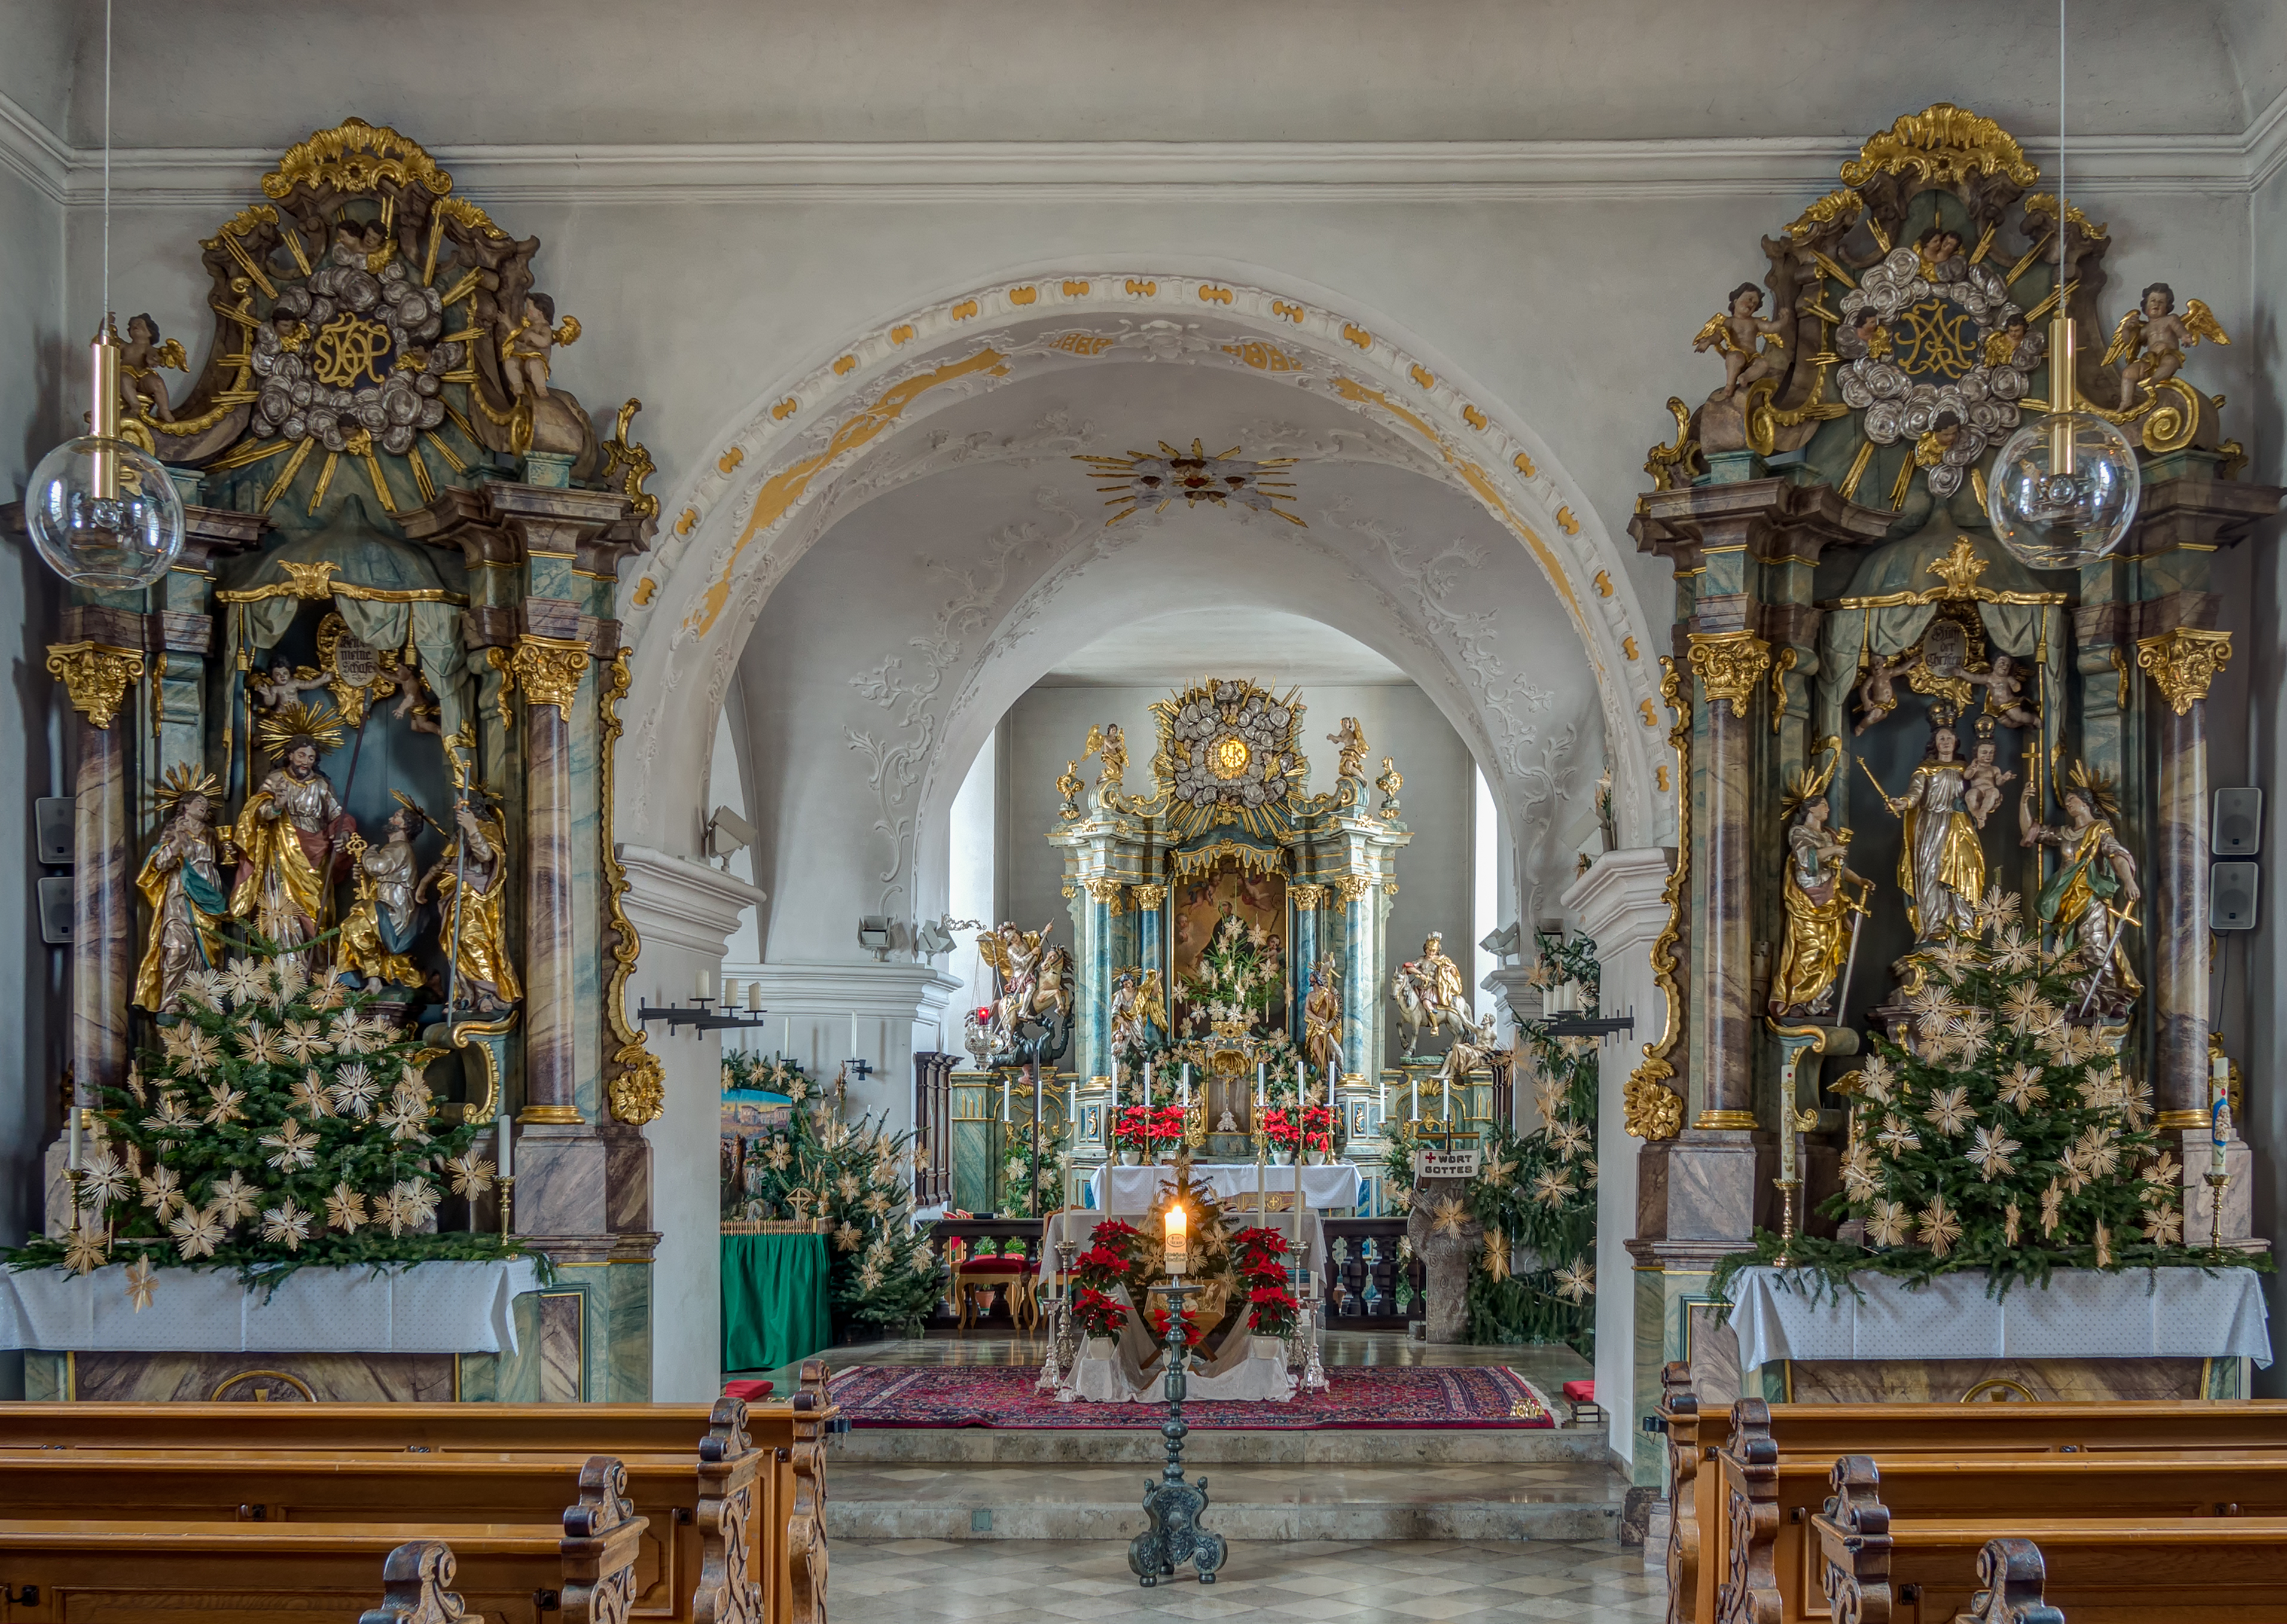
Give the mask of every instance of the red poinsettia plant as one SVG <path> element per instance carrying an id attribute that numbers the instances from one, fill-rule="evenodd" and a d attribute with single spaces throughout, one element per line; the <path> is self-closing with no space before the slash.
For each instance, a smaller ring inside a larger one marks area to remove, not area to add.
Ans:
<path id="1" fill-rule="evenodd" d="M 1249 1303 L 1248 1325 L 1251 1330 L 1267 1336 L 1291 1336 L 1299 1318 L 1299 1305 L 1288 1286 L 1286 1263 L 1290 1249 L 1286 1236 L 1277 1229 L 1258 1226 L 1243 1229 L 1231 1238 L 1231 1254 L 1238 1283 Z"/>
<path id="2" fill-rule="evenodd" d="M 1112 1137 L 1115 1147 L 1155 1155 L 1158 1147 L 1180 1141 L 1185 1133 L 1184 1112 L 1180 1106 L 1136 1106 L 1121 1108 L 1115 1119 Z"/>
<path id="3" fill-rule="evenodd" d="M 1167 1338 L 1168 1326 L 1168 1312 L 1164 1306 L 1154 1305 L 1149 1309 L 1149 1316 L 1155 1340 L 1164 1345 Z M 1192 1311 L 1185 1309 L 1181 1315 L 1186 1349 L 1197 1348 L 1204 1334 Z"/>
<path id="4" fill-rule="evenodd" d="M 1145 1274 L 1139 1230 L 1116 1219 L 1107 1219 L 1094 1226 L 1088 1249 L 1073 1260 L 1073 1319 L 1087 1336 L 1117 1336 L 1128 1317 L 1127 1301 L 1119 1293 L 1119 1287 L 1135 1287 Z"/>
<path id="5" fill-rule="evenodd" d="M 1333 1115 L 1329 1107 L 1310 1106 L 1294 1112 L 1272 1107 L 1261 1114 L 1265 1138 L 1272 1147 L 1293 1151 L 1331 1151 Z"/>

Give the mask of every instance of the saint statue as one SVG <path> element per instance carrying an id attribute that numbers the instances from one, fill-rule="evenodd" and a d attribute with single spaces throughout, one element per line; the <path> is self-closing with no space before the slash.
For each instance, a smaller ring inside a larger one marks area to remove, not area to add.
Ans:
<path id="1" fill-rule="evenodd" d="M 995 1053 L 1009 1048 L 1017 1040 L 1018 1025 L 1033 1013 L 1033 1003 L 1048 934 L 1053 925 L 1044 925 L 1039 932 L 1024 932 L 1013 922 L 1005 922 L 996 932 L 980 933 L 977 942 L 980 955 L 995 972 L 1002 989 L 994 1005 Z"/>
<path id="2" fill-rule="evenodd" d="M 1124 968 L 1117 975 L 1110 998 L 1108 1029 L 1114 1055 L 1143 1054 L 1152 1047 L 1151 1037 L 1154 1027 L 1165 1031 L 1167 1020 L 1159 972 Z"/>
<path id="3" fill-rule="evenodd" d="M 1310 971 L 1310 989 L 1303 1008 L 1303 1052 L 1310 1066 L 1323 1075 L 1340 1069 L 1342 1008 L 1338 974 L 1333 955 L 1324 955 Z"/>
<path id="4" fill-rule="evenodd" d="M 321 753 L 338 747 L 343 737 L 342 722 L 330 706 L 294 700 L 277 706 L 257 722 L 257 739 L 278 763 L 248 798 L 236 824 L 241 859 L 228 911 L 295 960 L 305 974 L 322 968 L 328 956 L 324 946 L 309 945 L 329 927 L 331 910 L 331 870 L 340 840 L 355 831 L 355 821 L 344 811 L 329 778 L 317 767 Z"/>
<path id="5" fill-rule="evenodd" d="M 2030 788 L 2020 796 L 2021 843 L 2027 847 L 2051 846 L 2060 853 L 2061 866 L 2038 899 L 2038 917 L 2056 942 L 2072 942 L 2096 991 L 2095 1005 L 2112 1014 L 2124 1013 L 2141 989 L 2120 942 L 2141 894 L 2134 860 L 2117 835 L 2111 818 L 2117 810 L 2109 785 L 2077 763 L 2072 780 L 2060 792 L 2065 819 L 2057 825 L 2046 824 L 2034 818 Z"/>
<path id="6" fill-rule="evenodd" d="M 1837 978 L 1847 961 L 1852 933 L 1850 915 L 1865 912 L 1870 883 L 1844 863 L 1852 832 L 1830 828 L 1831 807 L 1825 792 L 1840 759 L 1840 739 L 1824 743 L 1831 753 L 1823 770 L 1799 772 L 1783 799 L 1782 812 L 1793 819 L 1786 833 L 1786 855 L 1782 897 L 1786 926 L 1781 955 L 1772 977 L 1768 1009 L 1774 1018 L 1830 1013 Z M 1846 887 L 1854 881 L 1862 888 L 1854 899 Z"/>
<path id="7" fill-rule="evenodd" d="M 138 876 L 137 886 L 152 911 L 152 926 L 137 979 L 133 1003 L 154 1013 L 178 1013 L 182 982 L 193 971 L 217 966 L 222 958 L 221 925 L 230 909 L 221 869 L 227 837 L 212 825 L 213 798 L 222 792 L 219 782 L 204 769 L 171 768 L 158 794 L 162 808 L 172 802 L 173 810 Z"/>
<path id="8" fill-rule="evenodd" d="M 1976 932 L 1974 914 L 1985 886 L 1986 860 L 1971 816 L 1965 807 L 1968 764 L 1958 757 L 1959 737 L 1951 724 L 1951 713 L 1933 709 L 1934 728 L 1927 753 L 1903 792 L 1895 797 L 1882 791 L 1886 806 L 1903 820 L 1897 879 L 1910 898 L 1908 913 L 1919 944 Z"/>
<path id="9" fill-rule="evenodd" d="M 336 958 L 343 969 L 365 975 L 369 990 L 385 985 L 417 988 L 424 982 L 421 970 L 408 957 L 417 936 L 415 908 L 416 861 L 411 841 L 422 819 L 416 809 L 401 805 L 388 821 L 389 840 L 378 847 L 368 847 L 354 838 L 345 844 L 354 861 L 356 897 L 344 921 Z"/>
<path id="10" fill-rule="evenodd" d="M 412 900 L 417 904 L 434 892 L 441 907 L 439 942 L 452 966 L 455 1005 L 471 1004 L 483 1014 L 501 1012 L 521 998 L 521 987 L 508 952 L 503 906 L 508 874 L 503 825 L 484 791 L 464 791 L 455 802 L 455 835 L 415 887 Z"/>

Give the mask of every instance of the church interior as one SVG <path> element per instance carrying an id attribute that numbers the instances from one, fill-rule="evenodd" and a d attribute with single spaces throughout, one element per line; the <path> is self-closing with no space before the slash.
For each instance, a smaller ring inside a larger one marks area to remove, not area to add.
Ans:
<path id="1" fill-rule="evenodd" d="M 0 0 L 0 747 L 24 775 L 1 810 L 0 1624 L 338 1620 L 374 1624 L 1046 1624 L 1154 1619 L 2051 1624 L 2270 1616 L 2287 1539 L 2287 1391 L 2267 1329 L 2286 1208 L 2283 931 L 2269 889 L 2287 627 L 2287 9 L 2267 0 L 1686 5 L 1678 0 L 803 5 Z"/>

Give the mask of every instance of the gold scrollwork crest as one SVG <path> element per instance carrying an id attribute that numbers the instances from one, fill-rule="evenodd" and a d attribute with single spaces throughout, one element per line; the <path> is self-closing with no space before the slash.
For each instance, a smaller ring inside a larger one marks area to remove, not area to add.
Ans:
<path id="1" fill-rule="evenodd" d="M 1880 174 L 1906 176 L 1940 185 L 1959 185 L 1972 174 L 2001 175 L 2020 187 L 2030 187 L 2039 179 L 2038 169 L 2027 159 L 2020 144 L 1995 121 L 1950 103 L 1938 102 L 1919 114 L 1901 115 L 1888 130 L 1872 136 L 1863 145 L 1858 159 L 1842 165 L 1840 177 L 1847 187 L 1862 187 Z"/>
<path id="2" fill-rule="evenodd" d="M 2149 673 L 2177 715 L 2186 715 L 2194 703 L 2205 698 L 2215 675 L 2225 667 L 2232 651 L 2229 632 L 2180 627 L 2163 634 L 2138 640 L 2137 666 Z"/>
<path id="3" fill-rule="evenodd" d="M 46 669 L 64 682 L 72 705 L 98 729 L 107 729 L 121 706 L 128 688 L 141 679 L 146 669 L 142 652 L 89 642 L 48 646 Z"/>
<path id="4" fill-rule="evenodd" d="M 630 882 L 617 854 L 613 828 L 615 790 L 615 744 L 625 730 L 616 706 L 630 688 L 629 651 L 622 648 L 598 674 L 598 792 L 601 822 L 601 857 L 608 929 L 606 947 L 610 960 L 605 985 L 605 1018 L 618 1045 L 612 1060 L 617 1069 L 607 1083 L 607 1103 L 614 1120 L 637 1127 L 657 1118 L 664 1109 L 663 1067 L 647 1049 L 646 1036 L 628 1021 L 625 1011 L 626 988 L 639 956 L 640 940 L 623 907 Z"/>
<path id="5" fill-rule="evenodd" d="M 607 1082 L 608 1106 L 614 1120 L 629 1126 L 640 1126 L 657 1119 L 664 1111 L 663 1063 L 650 1052 L 640 1037 L 636 1042 L 622 1046 L 613 1056 L 617 1070 Z"/>
<path id="6" fill-rule="evenodd" d="M 1689 657 L 1691 669 L 1699 679 L 1711 709 L 1719 702 L 1729 701 L 1735 717 L 1744 719 L 1754 691 L 1772 661 L 1771 644 L 1749 630 L 1726 633 L 1690 635 Z"/>

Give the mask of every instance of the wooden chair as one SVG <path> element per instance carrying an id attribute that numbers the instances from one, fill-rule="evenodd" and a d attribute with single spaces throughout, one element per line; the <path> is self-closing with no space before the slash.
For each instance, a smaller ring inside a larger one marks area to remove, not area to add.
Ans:
<path id="1" fill-rule="evenodd" d="M 967 1255 L 953 1268 L 953 1290 L 961 1328 L 972 1327 L 977 1313 L 976 1293 L 986 1290 L 999 1290 L 1009 1306 L 1013 1326 L 1021 1331 L 1039 1323 L 1037 1273 L 1033 1263 L 1020 1255 Z"/>

